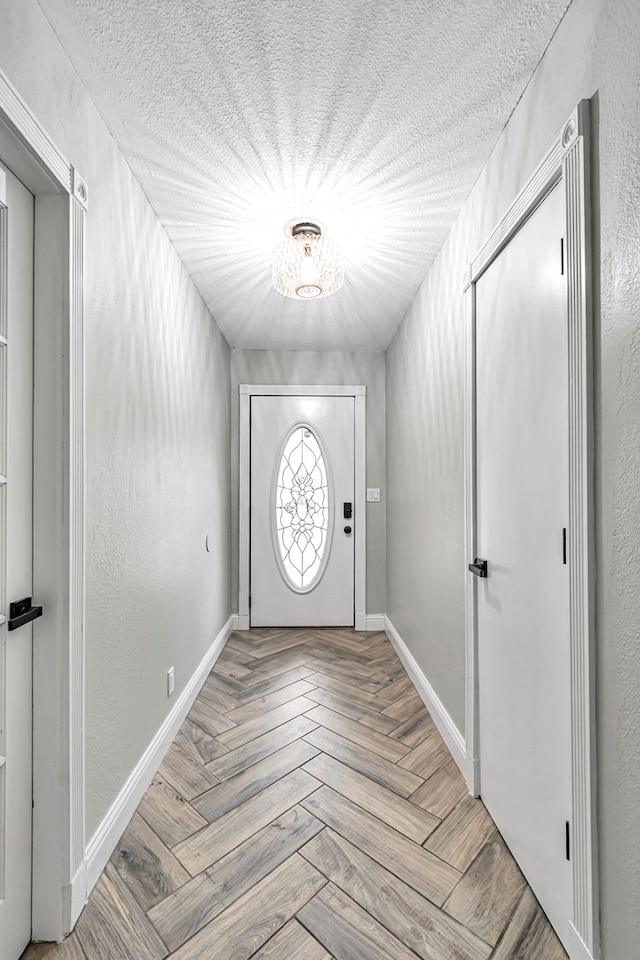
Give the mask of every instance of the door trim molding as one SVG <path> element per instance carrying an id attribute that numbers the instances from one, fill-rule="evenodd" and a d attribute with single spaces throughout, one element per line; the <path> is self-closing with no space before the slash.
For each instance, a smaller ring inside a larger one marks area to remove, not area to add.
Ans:
<path id="1" fill-rule="evenodd" d="M 354 544 L 355 562 L 354 594 L 355 614 L 355 629 L 365 631 L 367 622 L 366 610 L 366 387 L 362 385 L 286 385 L 239 384 L 240 410 L 239 487 L 239 602 L 237 620 L 239 630 L 248 630 L 250 626 L 249 592 L 250 582 L 250 401 L 252 396 L 352 396 L 355 401 L 355 515 L 363 521 L 355 524 Z"/>
<path id="2" fill-rule="evenodd" d="M 88 191 L 86 182 L 66 159 L 5 74 L 0 69 L 0 154 L 35 196 L 34 361 L 34 593 L 45 609 L 45 615 L 34 623 L 34 735 L 33 888 L 32 927 L 34 939 L 58 940 L 71 930 L 85 901 L 82 882 L 85 848 L 84 815 L 84 596 L 85 592 L 84 445 L 84 254 Z"/>
<path id="3" fill-rule="evenodd" d="M 569 918 L 575 956 L 599 956 L 597 853 L 595 804 L 596 790 L 594 660 L 594 612 L 593 457 L 590 258 L 589 167 L 589 102 L 583 99 L 569 117 L 553 145 L 467 269 L 464 279 L 466 321 L 465 434 L 466 485 L 465 552 L 469 563 L 476 555 L 476 455 L 475 364 L 476 282 L 538 204 L 559 183 L 564 192 L 566 208 L 566 253 L 569 379 L 569 501 L 570 519 L 568 545 L 570 612 L 572 796 L 572 849 L 573 916 Z M 478 743 L 477 600 L 476 579 L 468 574 L 466 588 L 466 743 L 471 769 L 481 771 Z M 479 793 L 478 773 L 472 791 Z"/>

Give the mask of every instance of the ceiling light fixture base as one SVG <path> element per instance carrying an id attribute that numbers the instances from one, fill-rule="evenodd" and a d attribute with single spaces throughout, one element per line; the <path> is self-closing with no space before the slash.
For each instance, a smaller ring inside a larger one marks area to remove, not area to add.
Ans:
<path id="1" fill-rule="evenodd" d="M 336 292 L 342 285 L 344 278 L 342 258 L 336 244 L 326 236 L 326 231 L 316 222 L 305 220 L 297 220 L 285 226 L 285 237 L 274 249 L 272 267 L 273 282 L 275 289 L 283 295 L 298 300 L 320 299 Z"/>

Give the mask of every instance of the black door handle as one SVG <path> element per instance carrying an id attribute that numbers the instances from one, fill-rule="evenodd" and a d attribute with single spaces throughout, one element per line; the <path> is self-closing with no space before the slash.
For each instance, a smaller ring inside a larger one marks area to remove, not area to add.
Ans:
<path id="1" fill-rule="evenodd" d="M 351 526 L 348 526 L 348 525 L 344 527 L 344 531 L 347 535 L 351 534 L 352 530 Z"/>
<path id="2" fill-rule="evenodd" d="M 43 611 L 41 606 L 32 606 L 32 598 L 28 597 L 20 601 L 10 603 L 10 611 L 8 623 L 8 630 L 12 631 L 41 616 Z"/>
<path id="3" fill-rule="evenodd" d="M 479 578 L 488 578 L 488 561 L 476 557 L 473 562 L 468 565 L 469 571 Z"/>

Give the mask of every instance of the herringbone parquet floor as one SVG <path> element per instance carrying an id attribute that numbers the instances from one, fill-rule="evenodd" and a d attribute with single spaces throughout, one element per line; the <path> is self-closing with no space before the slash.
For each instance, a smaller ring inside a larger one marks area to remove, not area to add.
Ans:
<path id="1" fill-rule="evenodd" d="M 333 629 L 309 630 L 260 629 L 232 635 L 100 879 L 71 937 L 61 945 L 31 945 L 22 960 L 245 960 L 563 960 L 565 954 L 481 802 L 470 797 L 446 747 L 385 635 Z"/>

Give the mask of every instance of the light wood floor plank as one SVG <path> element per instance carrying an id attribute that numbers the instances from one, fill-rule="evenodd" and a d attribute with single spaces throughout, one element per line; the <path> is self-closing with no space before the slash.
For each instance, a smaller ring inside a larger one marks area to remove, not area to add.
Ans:
<path id="1" fill-rule="evenodd" d="M 198 763 L 204 764 L 227 752 L 229 748 L 224 743 L 220 737 L 212 736 L 207 733 L 197 724 L 187 718 L 182 724 L 173 743 L 180 748 L 185 754 Z"/>
<path id="2" fill-rule="evenodd" d="M 424 703 L 416 691 L 412 689 L 409 693 L 397 701 L 390 707 L 385 708 L 384 715 L 397 720 L 403 723 L 413 718 L 424 710 Z M 388 692 L 389 687 L 385 688 Z"/>
<path id="3" fill-rule="evenodd" d="M 369 812 L 413 841 L 420 844 L 439 826 L 440 820 L 365 776 L 355 771 L 326 754 L 319 754 L 316 758 L 305 764 L 304 770 L 326 785 Z"/>
<path id="4" fill-rule="evenodd" d="M 183 945 L 173 956 L 174 960 L 241 960 L 250 957 L 311 899 L 326 883 L 326 879 L 298 854 L 294 854 Z"/>
<path id="5" fill-rule="evenodd" d="M 344 737 L 354 743 L 394 763 L 410 752 L 408 747 L 391 740 L 386 736 L 377 732 L 326 707 L 319 705 L 307 711 L 306 716 L 316 723 Z"/>
<path id="6" fill-rule="evenodd" d="M 297 920 L 292 919 L 253 956 L 253 960 L 332 960 L 331 956 L 319 942 L 313 938 Z"/>
<path id="7" fill-rule="evenodd" d="M 391 659 L 397 659 L 397 655 L 384 630 L 376 633 L 372 633 L 368 635 L 369 639 L 365 642 L 365 646 L 372 656 L 378 658 L 383 655 Z"/>
<path id="8" fill-rule="evenodd" d="M 415 690 L 408 676 L 403 673 L 400 677 L 384 687 L 380 694 L 385 700 L 389 700 L 392 704 L 410 694 L 415 693 Z"/>
<path id="9" fill-rule="evenodd" d="M 397 722 L 391 718 L 386 717 L 381 713 L 373 711 L 363 711 L 357 719 L 358 722 L 375 730 L 389 736 L 391 732 L 397 728 Z"/>
<path id="10" fill-rule="evenodd" d="M 330 952 L 338 960 L 415 960 L 415 954 L 410 951 L 382 926 L 334 885 L 330 883 L 299 912 L 298 918 L 307 928 Z"/>
<path id="11" fill-rule="evenodd" d="M 208 770 L 183 752 L 174 741 L 170 746 L 158 771 L 159 776 L 173 785 L 186 800 L 191 800 L 196 796 L 220 782 L 212 771 Z"/>
<path id="12" fill-rule="evenodd" d="M 272 691 L 272 692 L 242 705 L 231 711 L 226 715 L 226 719 L 236 724 L 241 724 L 261 716 L 272 709 L 306 695 L 317 688 L 303 679 L 296 682 Z"/>
<path id="13" fill-rule="evenodd" d="M 410 797 L 411 801 L 419 805 L 436 816 L 444 819 L 459 802 L 469 794 L 468 788 L 457 766 L 453 760 L 449 760 L 428 779 Z"/>
<path id="14" fill-rule="evenodd" d="M 431 733 L 399 761 L 399 765 L 404 769 L 409 770 L 424 779 L 428 779 L 433 773 L 450 760 L 451 756 L 439 732 L 435 729 Z"/>
<path id="15" fill-rule="evenodd" d="M 364 748 L 360 747 L 343 737 L 324 728 L 319 727 L 303 737 L 307 742 L 383 786 L 387 787 L 402 797 L 408 797 L 422 782 L 420 778 Z"/>
<path id="16" fill-rule="evenodd" d="M 324 828 L 323 824 L 299 806 L 295 806 L 219 860 L 215 865 L 197 876 L 149 912 L 149 918 L 171 951 L 176 949 L 282 863 Z"/>
<path id="17" fill-rule="evenodd" d="M 377 697 L 375 693 L 369 693 L 360 686 L 328 674 L 319 669 L 306 677 L 311 683 L 347 698 L 356 703 L 362 703 L 368 706 L 373 706 L 382 710 L 385 706 L 389 706 L 390 702 L 385 702 L 383 706 L 381 699 Z M 353 677 L 349 678 L 353 681 Z"/>
<path id="18" fill-rule="evenodd" d="M 249 688 L 265 681 L 274 679 L 283 673 L 287 673 L 293 669 L 307 666 L 310 656 L 303 645 L 292 650 L 274 654 L 257 661 L 257 666 L 251 670 L 251 676 L 245 678 L 245 687 Z"/>
<path id="19" fill-rule="evenodd" d="M 168 951 L 135 899 L 118 875 L 112 864 L 108 864 L 94 889 L 88 902 L 77 923 L 76 933 L 88 960 L 142 960 L 163 960 Z"/>
<path id="20" fill-rule="evenodd" d="M 218 744 L 223 744 L 226 750 L 237 748 L 261 735 L 314 708 L 315 704 L 307 698 L 300 696 L 252 718 L 221 734 L 217 738 Z"/>
<path id="21" fill-rule="evenodd" d="M 313 629 L 309 631 L 310 636 L 314 638 L 314 649 L 318 648 L 327 647 L 341 651 L 343 654 L 352 655 L 361 659 L 363 663 L 372 659 L 368 649 L 368 643 L 367 639 L 352 632 L 339 634 L 335 633 L 330 633 L 325 629 Z"/>
<path id="22" fill-rule="evenodd" d="M 148 911 L 147 916 L 172 953 L 216 916 L 224 910 L 228 903 L 216 903 L 213 896 L 214 888 L 206 870 L 194 877 L 172 894 Z"/>
<path id="23" fill-rule="evenodd" d="M 129 888 L 144 911 L 164 899 L 184 883 L 190 879 L 189 875 L 175 858 L 171 852 L 142 818 L 136 812 L 111 857 L 111 862 L 119 875 Z"/>
<path id="24" fill-rule="evenodd" d="M 355 703 L 351 700 L 320 687 L 314 687 L 304 695 L 309 699 L 334 711 L 388 735 L 398 727 L 398 722 L 390 718 L 384 717 L 381 713 L 360 703 Z"/>
<path id="25" fill-rule="evenodd" d="M 567 955 L 530 889 L 526 888 L 514 915 L 503 938 L 492 956 L 492 960 L 567 960 Z"/>
<path id="26" fill-rule="evenodd" d="M 247 687 L 237 695 L 234 706 L 245 704 L 261 698 L 308 677 L 311 683 L 311 675 L 316 671 L 303 665 L 282 672 L 273 677 L 260 680 L 260 682 Z"/>
<path id="27" fill-rule="evenodd" d="M 234 727 L 236 722 L 213 708 L 205 699 L 197 698 L 188 715 L 188 719 L 197 724 L 210 736 L 215 738 L 221 733 Z"/>
<path id="28" fill-rule="evenodd" d="M 295 634 L 291 636 L 285 635 L 259 646 L 254 649 L 254 656 L 257 661 L 261 660 L 276 653 L 280 653 L 289 649 L 301 646 L 300 645 L 301 634 Z"/>
<path id="29" fill-rule="evenodd" d="M 250 675 L 250 670 L 245 666 L 236 662 L 236 661 L 225 656 L 224 652 L 216 662 L 212 672 L 218 677 L 223 677 L 234 680 L 240 680 L 245 677 Z"/>
<path id="30" fill-rule="evenodd" d="M 427 710 L 423 709 L 408 720 L 397 726 L 389 735 L 392 739 L 396 739 L 408 746 L 412 748 L 418 745 L 432 733 L 435 728 L 435 724 Z"/>
<path id="31" fill-rule="evenodd" d="M 233 698 L 235 694 L 244 691 L 245 685 L 238 679 L 232 678 L 216 671 L 215 666 L 207 678 L 207 684 L 211 687 L 213 687 Z"/>
<path id="32" fill-rule="evenodd" d="M 370 660 L 366 653 L 356 654 L 349 653 L 339 649 L 330 649 L 325 646 L 317 646 L 309 648 L 309 650 L 314 662 L 321 662 L 332 671 L 346 671 L 352 676 L 357 677 L 359 681 L 372 679 L 377 669 L 371 665 Z"/>
<path id="33" fill-rule="evenodd" d="M 247 630 L 237 630 L 233 631 L 232 636 L 247 643 L 254 644 L 259 644 L 267 640 L 281 635 L 286 632 L 290 628 L 276 627 L 254 627 Z M 300 631 L 296 630 L 296 633 Z"/>
<path id="34" fill-rule="evenodd" d="M 401 834 L 346 799 L 328 787 L 324 786 L 301 803 L 312 814 L 434 903 L 440 907 L 462 876 L 459 872 Z"/>
<path id="35" fill-rule="evenodd" d="M 462 925 L 454 922 L 441 910 L 360 850 L 327 828 L 300 851 L 302 855 L 354 901 L 388 929 L 400 941 L 424 960 L 487 960 L 492 949 Z"/>
<path id="36" fill-rule="evenodd" d="M 222 691 L 212 683 L 208 677 L 205 681 L 198 695 L 199 700 L 209 705 L 215 710 L 222 715 L 238 706 L 238 701 L 233 697 Z"/>
<path id="37" fill-rule="evenodd" d="M 265 789 L 258 795 L 246 801 L 175 847 L 173 851 L 176 857 L 193 876 L 205 869 L 283 813 L 295 805 L 322 785 L 302 770 L 296 770 Z"/>
<path id="38" fill-rule="evenodd" d="M 437 829 L 432 833 L 424 844 L 426 848 L 462 872 L 466 871 L 495 828 L 493 822 L 481 801 L 467 795 Z"/>
<path id="39" fill-rule="evenodd" d="M 60 943 L 32 943 L 22 955 L 21 960 L 88 960 L 86 955 L 81 946 L 80 942 L 76 933 L 74 932 L 67 939 Z"/>
<path id="40" fill-rule="evenodd" d="M 383 687 L 387 687 L 392 683 L 399 679 L 405 673 L 403 665 L 396 661 L 392 661 L 387 658 L 379 658 L 370 665 L 376 669 L 372 675 L 372 679 L 377 680 L 381 683 Z"/>
<path id="41" fill-rule="evenodd" d="M 261 792 L 268 786 L 280 779 L 318 754 L 318 750 L 304 741 L 297 740 L 218 785 L 194 800 L 194 807 L 207 821 L 212 822 L 243 802 Z"/>
<path id="42" fill-rule="evenodd" d="M 166 845 L 170 847 L 189 836 L 206 825 L 206 821 L 174 787 L 157 775 L 147 790 L 138 808 L 138 812 Z"/>
<path id="43" fill-rule="evenodd" d="M 224 651 L 229 657 L 244 665 L 252 662 L 255 658 L 253 654 L 254 645 L 242 640 L 232 634 L 227 642 L 225 646 Z"/>
<path id="44" fill-rule="evenodd" d="M 314 723 L 303 716 L 298 716 L 284 724 L 231 751 L 224 756 L 214 761 L 205 768 L 212 776 L 214 784 L 220 781 L 225 780 L 237 774 L 266 757 L 273 754 L 286 745 L 314 731 L 317 727 Z"/>
<path id="45" fill-rule="evenodd" d="M 374 696 L 380 692 L 381 684 L 378 682 L 358 676 L 354 677 L 357 670 L 353 669 L 346 663 L 342 665 L 332 662 L 326 662 L 314 659 L 311 659 L 307 662 L 309 666 L 314 668 L 325 675 L 330 674 L 331 677 L 352 686 L 355 685 L 357 689 L 361 693 L 367 693 Z"/>
<path id="46" fill-rule="evenodd" d="M 444 909 L 493 947 L 497 943 L 523 892 L 526 882 L 499 834 L 495 831 L 475 861 L 445 903 Z"/>

